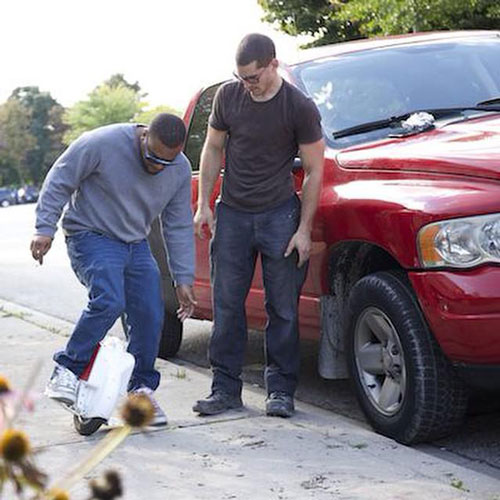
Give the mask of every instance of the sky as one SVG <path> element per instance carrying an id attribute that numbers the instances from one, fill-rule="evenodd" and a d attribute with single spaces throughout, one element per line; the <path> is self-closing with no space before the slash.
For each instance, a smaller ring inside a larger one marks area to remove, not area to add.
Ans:
<path id="1" fill-rule="evenodd" d="M 22 0 L 1 0 L 0 5 L 0 103 L 4 102 L 16 87 L 31 85 L 49 92 L 58 102 L 67 107 L 86 98 L 89 92 L 113 74 L 121 72 L 130 83 L 138 81 L 150 106 L 169 105 L 182 111 L 199 88 L 230 77 L 234 67 L 234 56 L 237 45 L 245 33 L 256 32 L 266 34 L 275 40 L 278 59 L 293 56 L 305 39 L 294 38 L 279 32 L 261 20 L 264 13 L 255 0 Z"/>

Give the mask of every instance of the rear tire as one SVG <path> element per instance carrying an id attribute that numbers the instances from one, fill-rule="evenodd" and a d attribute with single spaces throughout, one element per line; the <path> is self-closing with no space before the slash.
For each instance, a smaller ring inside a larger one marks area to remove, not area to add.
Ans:
<path id="1" fill-rule="evenodd" d="M 379 272 L 362 278 L 353 288 L 350 295 L 347 320 L 348 344 L 348 366 L 358 401 L 366 417 L 376 431 L 405 444 L 411 444 L 438 439 L 454 432 L 462 423 L 467 407 L 467 389 L 443 353 L 429 330 L 410 285 L 403 273 L 389 272 Z"/>
<path id="2" fill-rule="evenodd" d="M 84 436 L 88 436 L 94 433 L 104 424 L 106 424 L 106 420 L 102 418 L 90 418 L 86 419 L 76 415 L 73 416 L 75 428 L 79 434 Z"/>
<path id="3" fill-rule="evenodd" d="M 159 358 L 166 359 L 176 356 L 181 344 L 183 335 L 183 325 L 176 315 L 172 314 L 165 310 L 163 326 L 159 349 Z"/>
<path id="4" fill-rule="evenodd" d="M 164 318 L 159 347 L 158 357 L 165 359 L 175 357 L 180 347 L 183 336 L 183 323 L 178 319 L 176 314 L 172 314 L 165 309 L 164 314 Z M 126 338 L 128 329 L 125 314 L 122 314 L 120 319 Z"/>

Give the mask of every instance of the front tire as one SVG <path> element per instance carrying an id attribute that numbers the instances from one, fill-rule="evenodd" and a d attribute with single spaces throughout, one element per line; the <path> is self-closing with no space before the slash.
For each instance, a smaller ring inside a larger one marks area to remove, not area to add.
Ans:
<path id="1" fill-rule="evenodd" d="M 454 432 L 462 423 L 467 405 L 467 391 L 465 385 L 444 355 L 428 328 L 409 284 L 402 273 L 390 272 L 379 272 L 362 278 L 353 288 L 350 295 L 347 320 L 348 344 L 348 365 L 358 401 L 367 419 L 376 431 L 405 444 L 411 444 L 438 439 Z"/>

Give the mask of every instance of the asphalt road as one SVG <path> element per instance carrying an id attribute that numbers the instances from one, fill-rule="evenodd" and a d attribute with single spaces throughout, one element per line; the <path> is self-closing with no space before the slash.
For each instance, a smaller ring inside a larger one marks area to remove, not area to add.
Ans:
<path id="1" fill-rule="evenodd" d="M 0 209 L 0 298 L 73 322 L 77 320 L 80 312 L 86 301 L 85 291 L 70 270 L 62 235 L 58 233 L 53 246 L 42 267 L 31 258 L 29 247 L 34 221 L 34 205 L 19 205 Z M 419 449 L 433 456 L 437 456 L 500 477 L 500 394 L 475 394 L 476 403 L 472 404 L 466 421 L 460 432 L 450 438 L 426 445 L 419 445 Z M 302 372 L 297 398 L 363 422 L 363 417 L 354 398 L 347 381 L 327 381 L 317 375 L 317 347 L 315 343 L 304 343 L 302 347 Z M 211 323 L 206 321 L 187 320 L 184 329 L 184 339 L 178 357 L 202 368 L 207 368 L 206 355 Z M 254 332 L 250 334 L 244 377 L 247 383 L 262 385 L 263 350 L 261 334 Z"/>

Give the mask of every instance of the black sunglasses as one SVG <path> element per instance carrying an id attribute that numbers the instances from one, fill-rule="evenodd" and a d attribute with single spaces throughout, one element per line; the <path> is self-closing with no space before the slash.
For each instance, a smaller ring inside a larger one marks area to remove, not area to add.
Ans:
<path id="1" fill-rule="evenodd" d="M 167 166 L 171 165 L 174 161 L 175 160 L 166 160 L 158 157 L 148 150 L 147 142 L 147 138 L 145 135 L 144 140 L 144 149 L 143 154 L 145 159 L 153 163 L 160 165 Z"/>
<path id="2" fill-rule="evenodd" d="M 237 80 L 251 84 L 258 84 L 262 75 L 267 67 L 269 66 L 269 64 L 265 66 L 264 66 L 259 73 L 252 75 L 247 76 L 243 76 L 239 75 L 236 71 L 233 71 L 233 75 Z"/>

